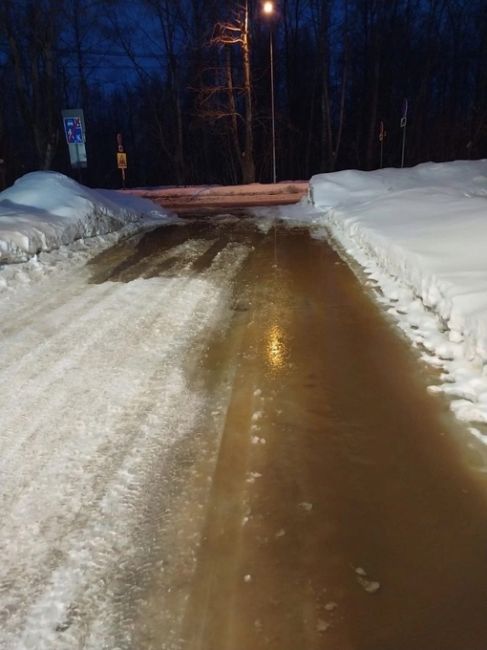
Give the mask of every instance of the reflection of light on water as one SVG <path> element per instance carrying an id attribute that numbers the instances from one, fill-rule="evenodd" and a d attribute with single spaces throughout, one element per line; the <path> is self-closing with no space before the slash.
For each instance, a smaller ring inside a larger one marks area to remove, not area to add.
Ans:
<path id="1" fill-rule="evenodd" d="M 277 324 L 275 324 L 268 329 L 266 350 L 268 362 L 272 368 L 278 370 L 284 367 L 287 354 L 287 349 L 283 329 Z"/>

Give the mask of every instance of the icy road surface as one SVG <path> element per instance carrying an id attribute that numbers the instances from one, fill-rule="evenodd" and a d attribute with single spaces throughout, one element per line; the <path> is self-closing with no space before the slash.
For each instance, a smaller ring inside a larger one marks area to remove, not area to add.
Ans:
<path id="1" fill-rule="evenodd" d="M 0 477 L 1 483 L 0 648 L 47 650 L 484 650 L 487 646 L 487 495 L 485 450 L 454 423 L 445 403 L 424 390 L 432 380 L 331 248 L 302 230 L 259 229 L 248 220 L 228 218 L 168 227 L 115 246 L 85 267 L 6 296 L 1 306 L 0 393 Z"/>

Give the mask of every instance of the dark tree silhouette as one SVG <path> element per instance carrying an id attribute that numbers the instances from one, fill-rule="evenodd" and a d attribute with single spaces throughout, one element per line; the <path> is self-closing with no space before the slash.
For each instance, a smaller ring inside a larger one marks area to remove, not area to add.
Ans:
<path id="1" fill-rule="evenodd" d="M 128 180 L 133 184 L 229 183 L 271 179 L 271 127 L 269 27 L 261 15 L 261 2 L 249 0 L 241 4 L 229 0 L 39 0 L 0 0 L 0 156 L 6 159 L 9 182 L 28 170 L 53 168 L 70 173 L 69 163 L 61 132 L 60 110 L 81 105 L 86 115 L 89 165 L 86 178 L 92 185 L 116 185 L 119 181 L 115 163 L 115 134 L 122 131 L 129 160 Z M 487 4 L 482 0 L 279 0 L 273 31 L 279 178 L 306 178 L 315 173 L 353 167 L 373 170 L 380 161 L 379 123 L 385 124 L 384 165 L 397 166 L 401 161 L 401 107 L 405 96 L 409 101 L 406 165 L 427 161 L 487 156 Z"/>

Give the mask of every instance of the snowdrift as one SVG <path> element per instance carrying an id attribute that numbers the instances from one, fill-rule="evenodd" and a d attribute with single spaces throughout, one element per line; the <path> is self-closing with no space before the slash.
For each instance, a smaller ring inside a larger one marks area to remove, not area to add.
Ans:
<path id="1" fill-rule="evenodd" d="M 52 250 L 68 244 L 78 239 L 107 234 L 135 222 L 148 215 L 162 219 L 166 217 L 167 213 L 150 201 L 119 192 L 106 190 L 92 190 L 59 173 L 51 172 L 33 172 L 21 178 L 11 187 L 0 193 L 0 264 L 25 261 L 37 253 Z"/>
<path id="2" fill-rule="evenodd" d="M 378 283 L 393 313 L 416 344 L 428 351 L 428 360 L 444 369 L 443 384 L 432 388 L 451 394 L 454 398 L 451 408 L 464 420 L 487 423 L 487 160 L 435 164 L 430 163 L 404 170 L 388 169 L 371 172 L 347 171 L 314 176 L 310 184 L 310 196 L 314 204 L 323 211 L 325 224 L 348 254 L 360 263 L 374 283 Z M 436 316 L 436 323 L 432 324 L 432 315 Z"/>

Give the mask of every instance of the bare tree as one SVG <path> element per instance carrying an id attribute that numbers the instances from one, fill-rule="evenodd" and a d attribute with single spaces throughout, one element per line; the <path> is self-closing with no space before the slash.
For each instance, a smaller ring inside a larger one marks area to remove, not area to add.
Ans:
<path id="1" fill-rule="evenodd" d="M 58 95 L 60 70 L 57 50 L 60 28 L 60 2 L 55 0 L 15 2 L 8 0 L 2 0 L 0 7 L 0 27 L 3 31 L 8 45 L 8 53 L 13 68 L 18 106 L 26 126 L 32 134 L 40 168 L 50 170 L 59 140 L 59 116 L 60 104 Z"/>
<path id="2" fill-rule="evenodd" d="M 232 140 L 236 148 L 239 142 L 238 131 L 238 117 L 244 124 L 243 150 L 239 155 L 242 174 L 243 183 L 251 183 L 255 181 L 254 139 L 253 130 L 253 110 L 252 91 L 253 92 L 250 56 L 249 4 L 246 0 L 244 6 L 240 8 L 232 21 L 221 22 L 216 25 L 212 41 L 214 45 L 225 47 L 239 45 L 242 57 L 242 82 L 241 93 L 243 97 L 244 109 L 243 114 L 237 112 L 237 103 L 233 92 L 238 88 L 234 83 L 230 55 L 227 55 L 225 64 L 226 76 L 225 92 L 228 102 L 225 114 L 229 116 L 231 121 Z"/>

